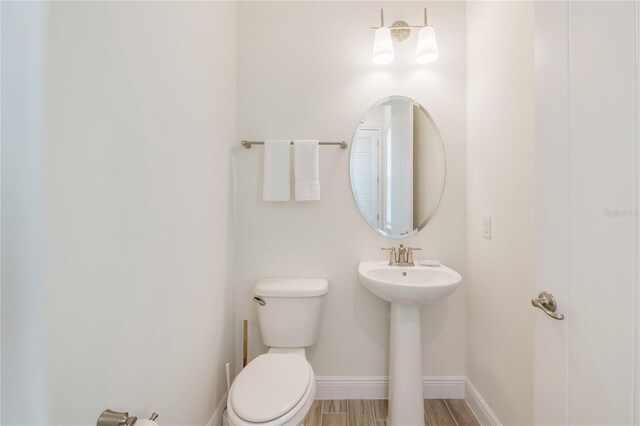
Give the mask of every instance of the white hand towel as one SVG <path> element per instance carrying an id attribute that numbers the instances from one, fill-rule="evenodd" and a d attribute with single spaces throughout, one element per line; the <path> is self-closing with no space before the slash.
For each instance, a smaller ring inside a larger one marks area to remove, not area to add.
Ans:
<path id="1" fill-rule="evenodd" d="M 264 165 L 263 199 L 266 201 L 290 201 L 291 197 L 290 192 L 290 140 L 265 140 Z"/>
<path id="2" fill-rule="evenodd" d="M 320 195 L 319 168 L 318 163 L 318 140 L 294 140 L 294 164 L 295 186 L 295 195 L 296 201 L 305 201 L 320 200 Z"/>

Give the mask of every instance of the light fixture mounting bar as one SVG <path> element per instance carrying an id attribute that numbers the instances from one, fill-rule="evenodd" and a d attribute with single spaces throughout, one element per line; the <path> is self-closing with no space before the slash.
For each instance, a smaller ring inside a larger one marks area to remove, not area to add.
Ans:
<path id="1" fill-rule="evenodd" d="M 402 22 L 407 25 L 400 26 L 396 26 L 390 27 L 398 30 L 409 29 L 409 30 L 422 28 L 428 25 L 427 22 L 427 11 L 425 7 L 424 9 L 424 24 L 422 25 L 409 25 L 405 23 L 407 22 L 401 21 L 396 21 L 398 22 Z M 381 25 L 376 27 L 370 27 L 371 30 L 376 30 L 380 28 L 385 26 L 384 24 L 384 20 L 383 9 L 381 9 Z"/>
<path id="2" fill-rule="evenodd" d="M 407 26 L 396 26 L 390 27 L 388 28 L 399 29 L 417 29 L 422 28 L 424 27 L 422 25 L 418 26 L 405 25 Z M 383 27 L 370 27 L 371 30 L 376 30 Z M 400 22 L 399 20 L 398 22 Z"/>

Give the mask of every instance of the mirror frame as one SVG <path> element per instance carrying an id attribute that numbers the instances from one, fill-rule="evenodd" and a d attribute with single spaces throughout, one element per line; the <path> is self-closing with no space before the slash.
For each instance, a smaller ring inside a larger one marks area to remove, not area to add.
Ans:
<path id="1" fill-rule="evenodd" d="M 350 143 L 349 156 L 349 164 L 348 171 L 353 200 L 359 213 L 368 225 L 379 234 L 387 238 L 398 240 L 405 239 L 416 235 L 430 222 L 437 212 L 442 200 L 447 180 L 446 155 L 443 138 L 438 127 L 433 118 L 425 108 L 415 99 L 407 96 L 399 95 L 393 95 L 381 98 L 362 115 L 357 125 Z M 443 179 L 440 194 L 433 210 L 425 220 L 414 230 L 404 235 L 399 236 L 391 235 L 378 227 L 377 225 L 371 222 L 369 218 L 364 215 L 357 202 L 353 180 L 351 178 L 351 160 L 353 153 L 353 142 L 361 125 L 369 114 L 381 105 L 393 99 L 405 99 L 411 101 L 413 105 L 423 112 L 431 124 L 432 124 L 439 139 L 439 146 L 442 152 L 443 162 Z"/>

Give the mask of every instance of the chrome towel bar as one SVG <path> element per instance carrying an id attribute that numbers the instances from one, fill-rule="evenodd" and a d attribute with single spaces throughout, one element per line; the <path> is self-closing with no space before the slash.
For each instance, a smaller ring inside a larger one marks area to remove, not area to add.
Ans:
<path id="1" fill-rule="evenodd" d="M 343 141 L 333 141 L 325 142 L 321 141 L 318 145 L 336 145 L 343 149 L 347 149 L 349 147 L 348 146 L 347 142 Z M 244 148 L 249 149 L 250 149 L 252 145 L 264 145 L 264 141 L 252 141 L 242 140 L 241 143 Z M 293 141 L 291 141 L 290 145 L 293 145 Z"/>

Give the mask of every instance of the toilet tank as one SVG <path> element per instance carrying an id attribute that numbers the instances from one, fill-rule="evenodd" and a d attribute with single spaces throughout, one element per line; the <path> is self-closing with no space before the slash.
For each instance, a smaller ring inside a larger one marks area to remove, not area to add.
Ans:
<path id="1" fill-rule="evenodd" d="M 324 279 L 292 278 L 267 278 L 259 281 L 255 284 L 254 292 L 260 326 L 264 344 L 270 347 L 283 348 L 302 348 L 314 345 L 318 340 L 324 305 L 328 288 L 328 281 Z"/>

